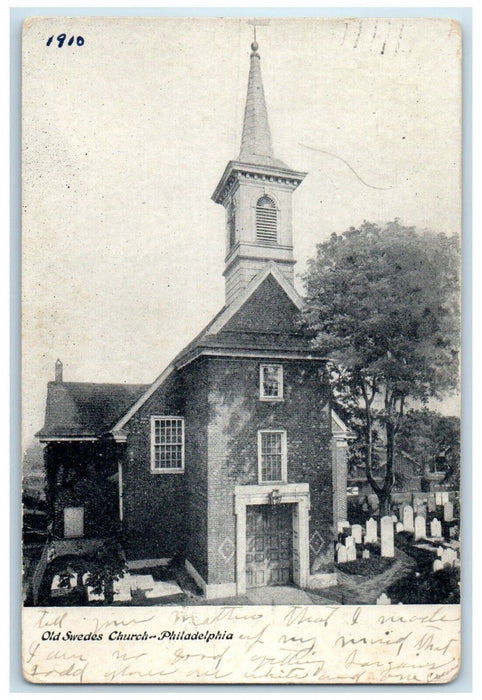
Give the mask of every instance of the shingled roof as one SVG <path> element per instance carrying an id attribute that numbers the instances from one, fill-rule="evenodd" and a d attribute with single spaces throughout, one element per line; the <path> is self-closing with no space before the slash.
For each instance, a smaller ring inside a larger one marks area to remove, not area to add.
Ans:
<path id="1" fill-rule="evenodd" d="M 296 298 L 288 296 L 286 289 L 290 289 L 296 294 L 273 263 L 269 263 L 249 285 L 234 314 L 230 315 L 230 307 L 224 307 L 193 341 L 179 353 L 172 363 L 178 367 L 204 351 L 217 350 L 221 355 L 223 350 L 258 351 L 268 354 L 293 353 L 319 357 L 319 353 L 314 350 L 311 344 L 312 336 L 299 326 L 299 304 Z"/>
<path id="2" fill-rule="evenodd" d="M 132 384 L 104 384 L 61 382 L 49 382 L 48 387 L 45 420 L 44 426 L 36 435 L 40 440 L 48 438 L 92 438 L 97 437 L 108 432 L 115 424 L 142 395 L 147 389 L 149 385 Z"/>

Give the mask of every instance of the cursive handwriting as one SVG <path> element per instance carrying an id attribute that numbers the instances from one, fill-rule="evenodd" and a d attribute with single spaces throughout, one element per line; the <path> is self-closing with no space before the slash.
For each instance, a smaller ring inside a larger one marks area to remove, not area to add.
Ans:
<path id="1" fill-rule="evenodd" d="M 117 609 L 24 610 L 24 666 L 26 678 L 36 683 L 219 683 L 446 683 L 456 676 L 459 665 L 460 627 L 458 606 L 414 606 L 382 612 L 374 606 L 292 606 L 240 606 L 175 608 L 171 607 L 137 608 L 125 616 Z M 230 638 L 212 640 L 200 632 L 218 627 L 230 633 Z M 160 632 L 171 627 L 186 636 L 169 642 L 164 640 Z M 86 628 L 103 637 L 94 643 L 82 638 Z M 128 629 L 127 639 L 112 637 L 111 629 Z M 47 630 L 61 630 L 58 642 L 54 636 L 45 637 Z M 67 629 L 74 633 L 68 642 L 60 641 Z"/>

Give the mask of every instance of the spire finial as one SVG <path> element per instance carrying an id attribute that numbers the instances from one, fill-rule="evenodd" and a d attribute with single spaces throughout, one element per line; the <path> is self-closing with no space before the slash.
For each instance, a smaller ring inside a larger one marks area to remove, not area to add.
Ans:
<path id="1" fill-rule="evenodd" d="M 251 45 L 252 52 L 250 62 L 250 68 L 242 137 L 241 149 L 239 159 L 244 162 L 251 162 L 253 158 L 257 161 L 270 161 L 273 157 L 273 152 L 264 93 L 261 74 L 260 60 L 256 38 L 256 26 L 269 24 L 267 20 L 257 20 L 253 19 L 248 21 L 254 28 L 254 40 Z"/>
<path id="2" fill-rule="evenodd" d="M 258 46 L 256 32 L 256 26 L 265 26 L 269 24 L 268 20 L 255 19 L 251 19 L 247 22 L 253 26 L 253 41 L 251 44 L 251 48 L 254 55 L 258 55 L 257 52 L 259 47 Z"/>
<path id="3" fill-rule="evenodd" d="M 257 53 L 259 47 L 258 46 L 256 35 L 256 26 L 255 21 L 257 20 L 253 20 L 253 41 L 251 44 L 251 49 L 253 53 Z"/>

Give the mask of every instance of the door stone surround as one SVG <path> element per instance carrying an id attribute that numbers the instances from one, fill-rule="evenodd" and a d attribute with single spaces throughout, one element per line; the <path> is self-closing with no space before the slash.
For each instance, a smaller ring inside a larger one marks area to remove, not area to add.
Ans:
<path id="1" fill-rule="evenodd" d="M 282 484 L 265 484 L 236 485 L 234 495 L 234 508 L 236 519 L 236 595 L 242 595 L 246 594 L 246 510 L 247 506 L 273 503 L 286 504 L 294 504 L 293 513 L 293 526 L 294 530 L 293 545 L 293 580 L 296 585 L 303 587 L 307 585 L 309 577 L 309 526 L 310 492 L 308 483 L 294 483 Z"/>

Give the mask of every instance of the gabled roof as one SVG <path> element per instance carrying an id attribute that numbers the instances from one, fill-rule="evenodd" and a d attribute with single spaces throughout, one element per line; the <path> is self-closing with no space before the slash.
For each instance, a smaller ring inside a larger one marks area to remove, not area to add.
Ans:
<path id="1" fill-rule="evenodd" d="M 45 422 L 44 426 L 36 435 L 40 440 L 65 439 L 92 439 L 109 432 L 119 418 L 126 413 L 130 406 L 148 389 L 148 385 L 132 384 L 105 384 L 58 382 L 48 382 Z"/>
<path id="2" fill-rule="evenodd" d="M 223 307 L 207 326 L 178 354 L 166 369 L 118 421 L 112 429 L 111 433 L 119 433 L 135 413 L 166 380 L 175 370 L 189 363 L 201 355 L 237 356 L 250 353 L 257 356 L 271 356 L 304 357 L 324 359 L 322 355 L 312 350 L 310 337 L 297 326 L 296 319 L 303 305 L 302 299 L 274 262 L 270 261 L 253 279 L 243 293 L 228 306 Z"/>
<path id="3" fill-rule="evenodd" d="M 250 282 L 246 288 L 229 306 L 225 306 L 209 325 L 205 331 L 209 330 L 210 333 L 218 333 L 228 322 L 246 303 L 269 276 L 273 278 L 281 289 L 299 311 L 303 308 L 304 303 L 302 298 L 281 272 L 279 267 L 273 261 L 269 261 Z"/>
<path id="4" fill-rule="evenodd" d="M 223 308 L 195 339 L 177 355 L 173 362 L 177 366 L 182 366 L 204 351 L 212 355 L 214 350 L 233 350 L 271 353 L 290 352 L 301 352 L 315 354 L 310 345 L 311 337 L 300 329 L 297 322 L 303 301 L 292 285 L 285 278 L 276 264 L 270 260 L 243 291 L 229 306 Z"/>

